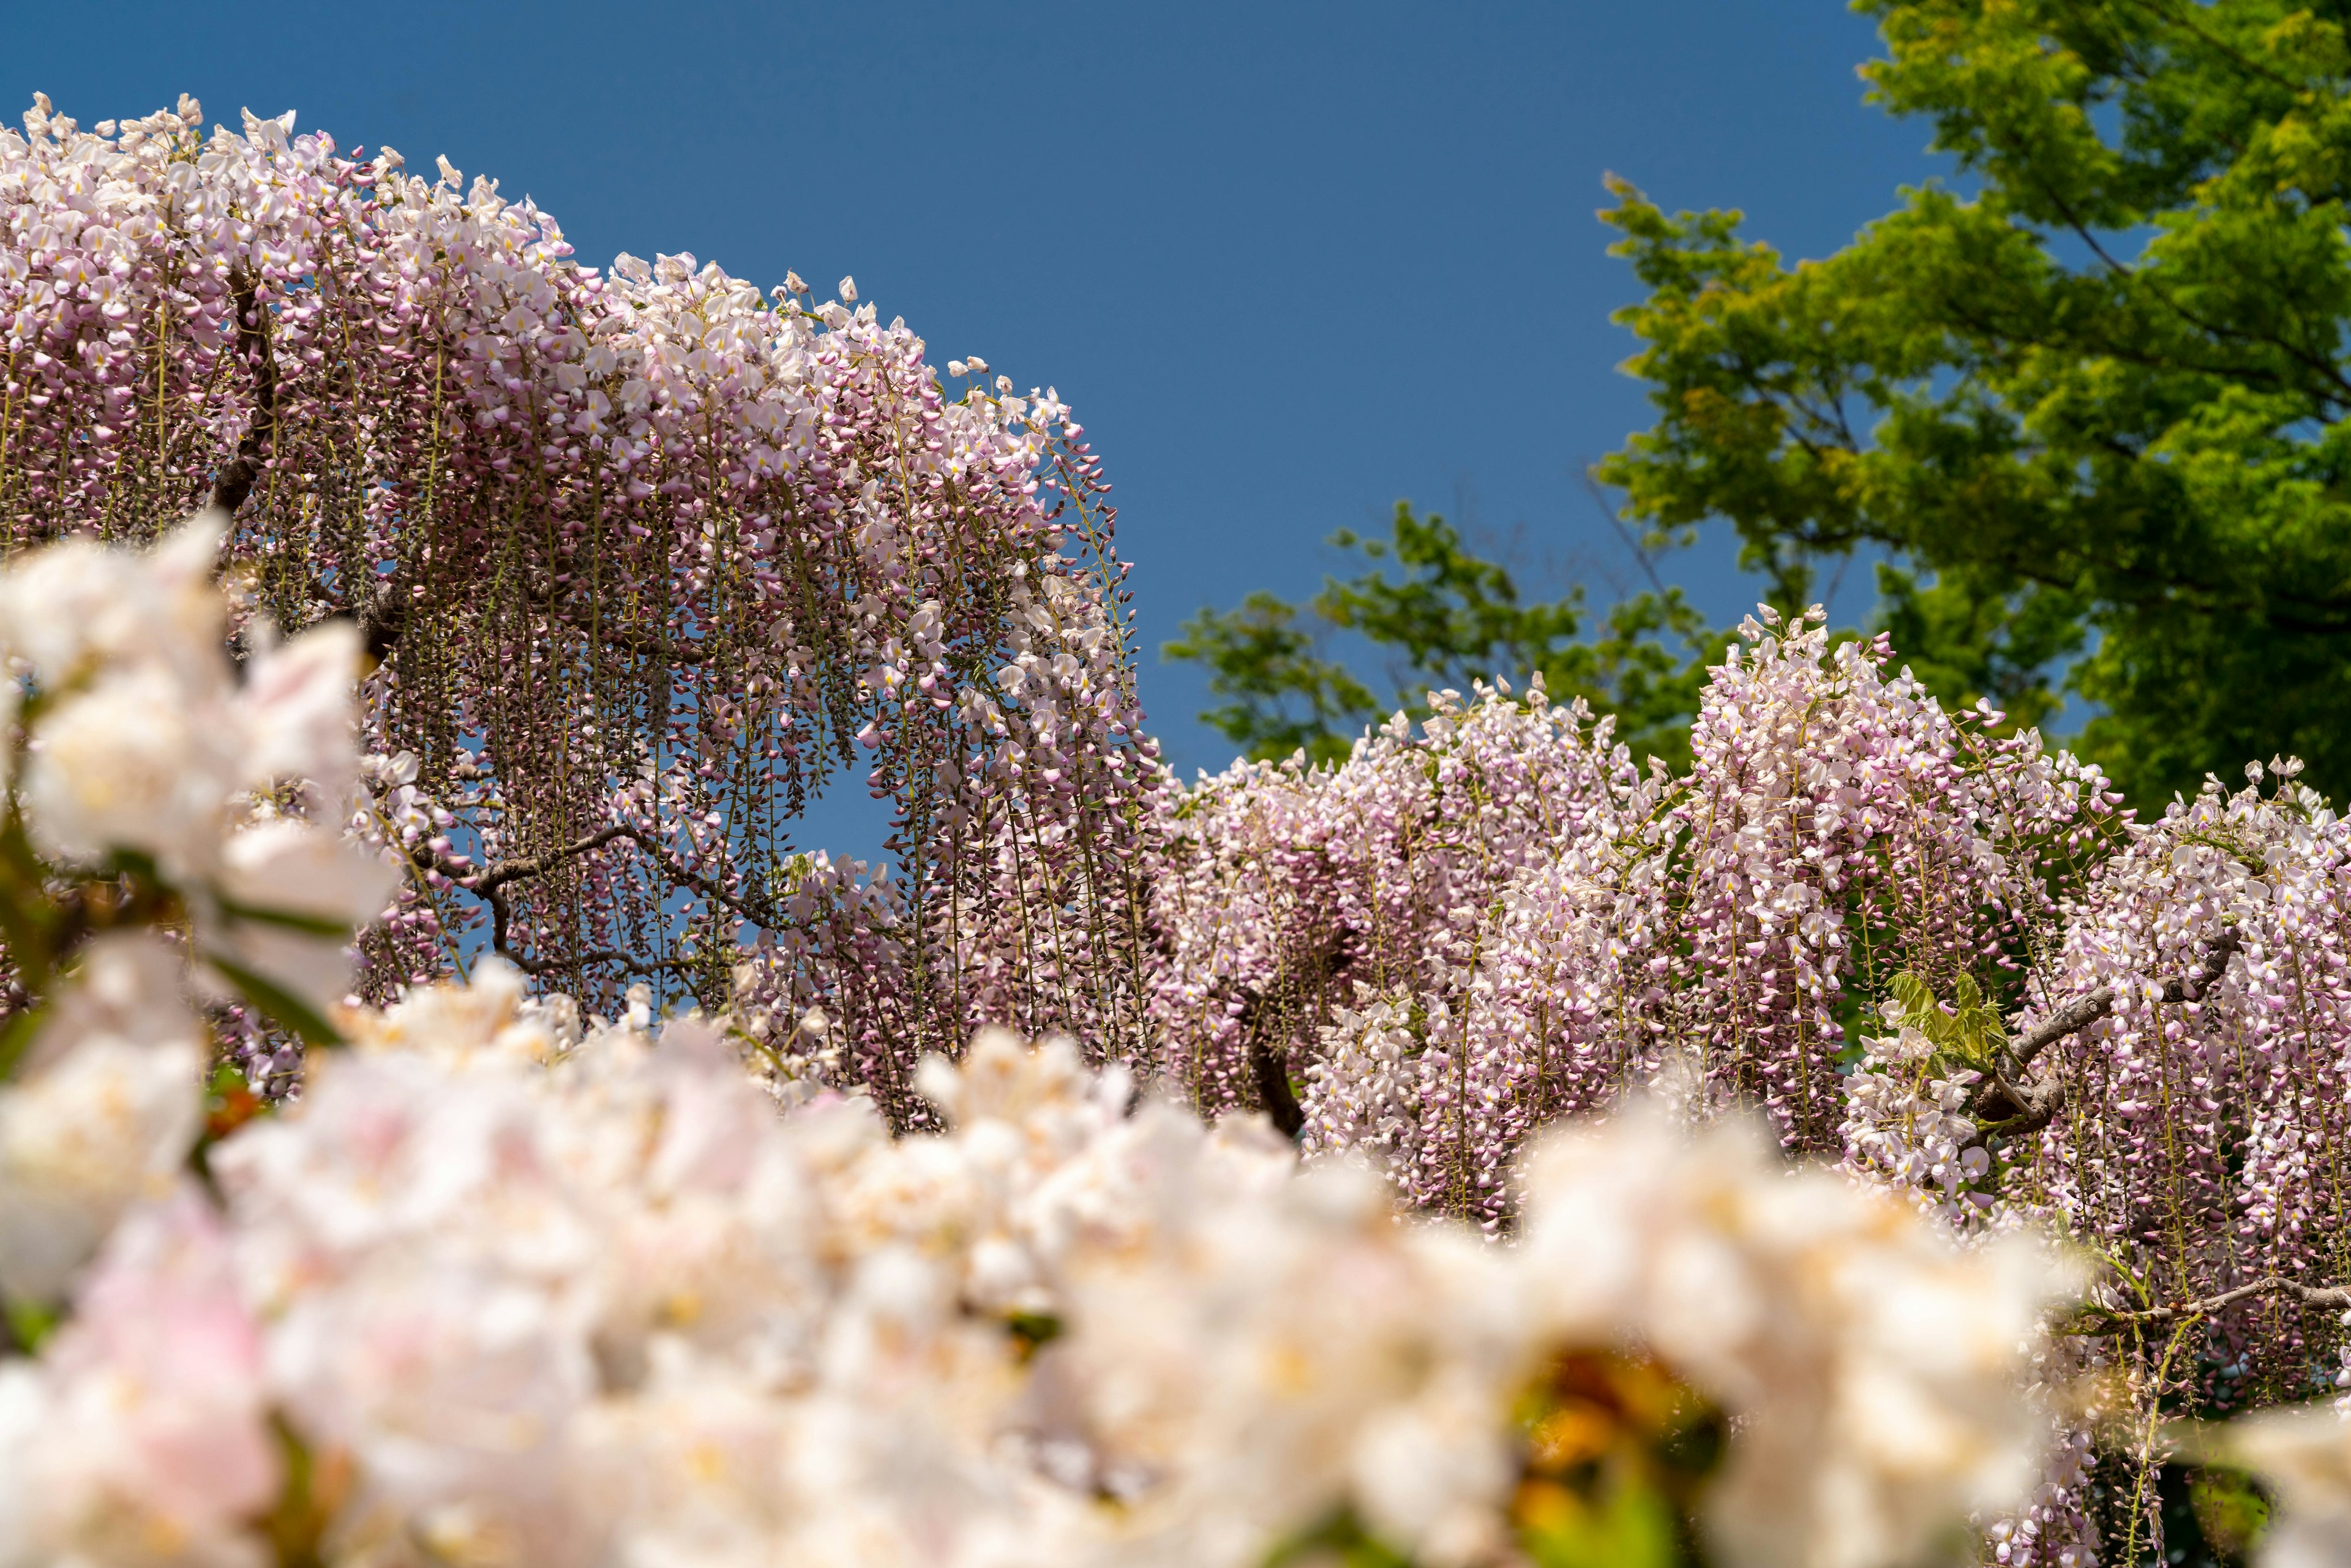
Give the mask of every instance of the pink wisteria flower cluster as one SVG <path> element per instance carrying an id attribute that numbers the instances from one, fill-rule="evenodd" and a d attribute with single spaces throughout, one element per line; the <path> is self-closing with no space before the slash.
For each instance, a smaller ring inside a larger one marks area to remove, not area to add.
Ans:
<path id="1" fill-rule="evenodd" d="M 1687 774 L 1636 773 L 1602 720 L 1498 686 L 1434 696 L 1427 725 L 1390 724 L 1335 767 L 1244 764 L 1173 797 L 1153 894 L 1165 954 L 1154 1001 L 1164 1030 L 1153 1064 L 1206 1107 L 1266 1106 L 1317 1156 L 1369 1160 L 1410 1204 L 1503 1234 L 1521 1221 L 1520 1150 L 1548 1121 L 1602 1110 L 1664 1074 L 1694 1119 L 1761 1109 L 1790 1154 L 1825 1158 L 1908 1197 L 1959 1236 L 2051 1226 L 2100 1260 L 2092 1299 L 2040 1377 L 2047 1389 L 2086 1387 L 2028 1508 L 1989 1525 L 1988 1550 L 2005 1564 L 2130 1560 L 2162 1542 L 2160 1411 L 2220 1415 L 2351 1387 L 2351 1263 L 2341 1165 L 2351 1047 L 2351 831 L 2281 762 L 2138 823 L 2091 768 L 2023 733 L 1999 737 L 1994 714 L 1946 715 L 1879 643 L 1832 643 L 1814 614 L 1799 624 L 1752 620 L 1706 691 Z"/>
<path id="2" fill-rule="evenodd" d="M 1902 1562 L 1953 1521 L 2015 1500 L 2031 1481 L 2048 1419 L 2022 1385 L 2046 1308 L 2076 1291 L 2070 1263 L 2024 1235 L 1962 1246 L 1917 1207 L 1823 1170 L 1791 1175 L 1762 1135 L 1729 1124 L 1697 1134 L 1655 1106 L 1548 1143 L 1525 1176 L 1524 1245 L 1504 1249 L 1445 1219 L 1406 1219 L 1374 1171 L 1301 1156 L 1260 1117 L 1207 1121 L 1053 1039 L 1034 1049 L 1000 1029 L 918 1065 L 910 1086 L 943 1130 L 896 1134 L 877 1094 L 830 1092 L 786 1074 L 756 1019 L 695 1011 L 657 1024 L 641 988 L 619 1020 L 589 1019 L 491 955 L 465 985 L 413 987 L 389 1009 L 340 1005 L 293 1100 L 239 1123 L 206 1114 L 202 1021 L 246 1007 L 301 1012 L 348 980 L 346 933 L 377 905 L 401 852 L 320 826 L 361 796 L 349 626 L 256 653 L 235 683 L 207 572 L 219 519 L 207 512 L 143 558 L 80 539 L 38 550 L 0 573 L 0 641 L 23 681 L 26 763 L 7 822 L 49 855 L 49 882 L 5 890 L 12 932 L 129 886 L 103 934 L 53 947 L 24 1061 L 0 1089 L 0 1287 L 26 1354 L 0 1359 L 0 1565 L 727 1563 L 1250 1564 L 1344 1527 L 1434 1564 L 1496 1562 L 1592 1530 L 1543 1470 L 1602 1408 L 1568 1403 L 1530 1432 L 1523 1402 L 1583 1369 L 1656 1357 L 1687 1403 L 1729 1423 L 1728 1451 L 1691 1517 L 1724 1563 L 1841 1567 Z M 162 680 L 207 728 L 129 713 Z M 223 933 L 278 934 L 256 950 Z"/>
<path id="3" fill-rule="evenodd" d="M 2061 896 L 2120 828 L 2102 777 L 2026 736 L 1993 740 L 1977 715 L 1954 720 L 1908 677 L 1888 671 L 1883 645 L 1830 643 L 1815 619 L 1787 628 L 1753 622 L 1706 691 L 1687 775 L 1638 774 L 1604 720 L 1501 687 L 1435 695 L 1433 717 L 1418 730 L 1395 720 L 1334 768 L 1243 764 L 1184 793 L 1173 807 L 1153 896 L 1171 954 L 1158 978 L 1165 1069 L 1196 1084 L 1207 1103 L 1251 1103 L 1256 1082 L 1301 1079 L 1300 1124 L 1310 1148 L 1374 1150 L 1412 1201 L 1499 1227 L 1512 1211 L 1507 1172 L 1529 1132 L 1558 1115 L 1599 1109 L 1669 1062 L 1694 1063 L 1711 1094 L 1761 1107 L 1792 1153 L 1838 1155 L 1849 1138 L 1879 1147 L 1856 1158 L 1909 1174 L 1903 1155 L 1879 1159 L 1886 1135 L 1847 1130 L 1856 1095 L 1847 1070 L 1872 1026 L 1853 1003 L 1911 972 L 1948 995 L 1962 977 L 2019 975 L 2056 938 Z"/>
<path id="4" fill-rule="evenodd" d="M 874 1051 L 949 1049 L 986 1016 L 1131 1040 L 1143 999 L 1102 911 L 1139 907 L 1137 828 L 1158 779 L 1134 694 L 1112 509 L 1081 429 L 1050 388 L 1023 394 L 977 359 L 934 366 L 921 340 L 841 286 L 820 302 L 795 277 L 768 295 L 686 255 L 580 267 L 552 216 L 448 165 L 421 176 L 388 148 L 363 158 L 284 117 L 205 132 L 198 106 L 84 130 L 41 100 L 0 146 L 0 528 L 11 548 L 74 533 L 141 540 L 207 497 L 232 516 L 238 630 L 348 621 L 373 664 L 360 707 L 375 788 L 358 825 L 404 851 L 404 886 L 364 949 L 361 996 L 462 968 L 483 947 L 611 1012 L 632 980 L 722 1003 L 746 936 L 777 940 L 779 977 L 798 956 L 789 900 L 897 913 L 890 941 L 903 1007 L 868 1018 L 853 986 L 796 976 L 829 999 L 894 1117 L 915 1110 Z M 793 817 L 815 791 L 843 780 L 893 803 L 895 869 L 812 866 L 790 838 Z"/>
<path id="5" fill-rule="evenodd" d="M 1888 647 L 1760 611 L 1709 678 L 1685 771 L 1636 768 L 1604 720 L 1498 677 L 1377 728 L 1341 764 L 1248 763 L 1184 786 L 1144 731 L 1108 485 L 1061 397 L 928 350 L 854 288 L 758 290 L 687 256 L 587 268 L 534 204 L 257 116 L 206 133 L 196 107 L 83 130 L 43 100 L 0 144 L 1 702 L 0 1291 L 18 1354 L 0 1361 L 0 1565 L 831 1561 L 1259 1563 L 1397 1552 L 1426 1564 L 1676 1560 L 1851 1565 L 1908 1561 L 1957 1529 L 2011 1568 L 2139 1563 L 2179 1520 L 2186 1458 L 2221 1455 L 2275 1477 L 2283 1560 L 2323 1561 L 2351 1539 L 2351 1263 L 2341 1166 L 2351 1068 L 2351 830 L 2280 760 L 2139 821 L 2091 768 L 1991 712 L 1947 713 Z M 791 837 L 816 792 L 845 786 L 893 803 L 889 864 L 839 861 Z M 2215 1437 L 2169 1424 L 2305 1401 Z"/>

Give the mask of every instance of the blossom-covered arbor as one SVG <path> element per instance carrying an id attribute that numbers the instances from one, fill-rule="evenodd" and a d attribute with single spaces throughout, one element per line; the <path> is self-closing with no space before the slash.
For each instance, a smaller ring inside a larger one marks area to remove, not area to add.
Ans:
<path id="1" fill-rule="evenodd" d="M 0 526 L 11 549 L 74 533 L 145 539 L 208 495 L 235 518 L 229 548 L 249 642 L 339 616 L 356 622 L 375 669 L 364 686 L 378 827 L 409 851 L 409 885 L 369 946 L 366 994 L 457 967 L 483 946 L 610 1012 L 632 978 L 718 1004 L 746 938 L 797 941 L 836 908 L 892 911 L 889 1016 L 813 980 L 858 1051 L 947 1047 L 986 1015 L 1130 1040 L 1141 1000 L 1115 912 L 1134 908 L 1137 824 L 1155 781 L 1127 664 L 1122 579 L 1099 470 L 1067 408 L 1049 391 L 1021 396 L 977 359 L 934 367 L 922 340 L 842 287 L 821 304 L 794 277 L 769 296 L 687 256 L 581 267 L 551 216 L 442 162 L 435 180 L 385 149 L 363 159 L 285 117 L 205 134 L 196 107 L 83 131 L 42 102 L 0 144 Z M 810 794 L 847 775 L 893 803 L 895 873 L 802 859 L 791 822 Z"/>
<path id="2" fill-rule="evenodd" d="M 1710 674 L 1687 771 L 1636 770 L 1604 723 L 1500 678 L 1377 730 L 1336 765 L 1249 764 L 1183 787 L 1143 733 L 1106 485 L 1065 404 L 962 360 L 935 371 L 921 340 L 854 294 L 759 293 L 687 256 L 582 268 L 545 214 L 266 120 L 204 136 L 193 109 L 82 131 L 42 104 L 0 146 L 0 525 L 16 561 L 0 580 L 12 766 L 0 862 L 10 983 L 0 1074 L 0 1295 L 51 1311 L 128 1215 L 92 1317 L 39 1396 L 72 1399 L 134 1347 L 105 1337 L 167 1257 L 218 1258 L 217 1212 L 145 1206 L 197 1146 L 248 1247 L 307 1249 L 298 1176 L 343 1158 L 371 1096 L 475 1159 L 497 1116 L 545 1161 L 590 1160 L 464 1233 L 489 1257 L 527 1209 L 691 1273 L 701 1244 L 778 1249 L 708 1331 L 726 1375 L 838 1376 L 815 1406 L 759 1409 L 769 1445 L 843 1421 L 882 1446 L 976 1408 L 998 1424 L 940 1462 L 975 1536 L 1101 1555 L 1084 1499 L 1131 1498 L 1155 1549 L 1200 1561 L 1369 1528 L 1452 1562 L 1568 1483 L 1500 1403 L 1627 1398 L 1645 1377 L 1739 1412 L 1802 1395 L 1865 1490 L 1889 1480 L 1834 1379 L 1922 1377 L 2001 1465 L 2024 1450 L 2017 1378 L 2037 1385 L 2045 1468 L 2029 1496 L 1953 1458 L 1823 1556 L 1758 1501 L 1756 1561 L 1878 1561 L 1964 1497 L 2009 1564 L 2130 1555 L 2162 1530 L 2158 1416 L 2295 1401 L 2343 1374 L 2351 1276 L 2342 1184 L 2351 861 L 2342 822 L 2283 762 L 2138 822 L 2091 767 L 1930 699 L 1887 647 L 1764 616 Z M 1932 1354 L 1877 1298 L 2045 1228 L 2091 1260 L 2086 1300 L 2028 1370 L 2009 1356 L 2059 1269 L 1968 1276 L 2007 1337 L 1972 1373 L 1878 1365 L 1868 1335 Z M 566 1442 L 670 1410 L 632 1401 L 693 1312 L 592 1270 L 559 1271 L 566 1301 L 531 1353 L 563 1358 Z M 229 1049 L 212 1136 L 291 1091 L 335 1019 L 403 1064 L 310 1078 L 303 1108 L 211 1160 L 192 1098 L 206 1025 Z M 1616 1117 L 1629 1094 L 1701 1124 L 1755 1116 L 1784 1156 L 1842 1167 L 1788 1188 L 1743 1134 L 1691 1145 L 1627 1121 L 1550 1168 L 1525 1159 L 1554 1121 Z M 841 864 L 790 838 L 810 795 L 846 782 L 893 801 L 893 865 Z M 1675 1315 L 1697 1251 L 1807 1328 L 1733 1349 Z M 389 1442 L 346 1366 L 267 1374 L 308 1431 Z M 640 1114 L 716 1117 L 784 1176 L 763 1186 L 707 1147 L 661 1165 Z M 426 1479 L 364 1517 L 475 1547 L 465 1482 Z M 945 1368 L 946 1406 L 850 1351 L 820 1375 L 810 1345 L 897 1336 Z M 827 1124 L 745 1132 L 738 1056 L 786 1103 L 871 1102 Z M 1258 1355 L 1339 1346 L 1339 1402 L 1290 1406 Z M 620 1529 L 548 1502 L 575 1454 L 523 1475 L 529 1531 Z M 1355 1272 L 1397 1295 L 1360 1341 L 1317 1280 Z M 1631 1260 L 1566 1339 L 1554 1315 L 1603 1242 Z M 1391 1493 L 1460 1431 L 1480 1464 L 1416 1502 Z M 302 1309 L 360 1328 L 399 1309 L 341 1278 Z M 1032 1059 L 998 1038 L 957 1077 L 945 1068 L 986 1024 L 1074 1040 Z M 1315 1165 L 1366 1164 L 1387 1186 L 1299 1178 L 1257 1113 Z M 778 1194 L 840 1212 L 811 1231 L 750 1217 Z M 388 1246 L 354 1269 L 462 1270 L 450 1253 Z M 1194 1387 L 1136 1343 L 1162 1332 L 1207 1369 Z M 827 1528 L 862 1529 L 889 1486 L 867 1475 Z M 2326 1439 L 2281 1423 L 2274 1449 L 2324 1469 Z M 694 1007 L 674 1060 L 652 1055 L 656 1014 Z M 955 1259 L 916 1285 L 889 1271 L 935 1245 Z M 1485 1292 L 1527 1316 L 1448 1325 Z M 1672 1364 L 1591 1359 L 1615 1334 Z M 209 1412 L 251 1437 L 250 1387 Z M 664 1231 L 674 1198 L 719 1229 Z M 1770 1217 L 1840 1237 L 1807 1252 Z M 658 1385 L 699 1420 L 694 1380 Z M 1429 1222 L 1397 1242 L 1391 1202 Z"/>

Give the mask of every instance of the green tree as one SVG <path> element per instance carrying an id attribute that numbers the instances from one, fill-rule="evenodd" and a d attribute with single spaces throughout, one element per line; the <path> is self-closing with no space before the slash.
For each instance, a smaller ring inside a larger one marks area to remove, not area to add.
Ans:
<path id="1" fill-rule="evenodd" d="M 1740 234 L 1738 213 L 1667 214 L 1620 181 L 1607 220 L 1649 297 L 1617 316 L 1644 343 L 1627 368 L 1649 382 L 1659 421 L 1600 467 L 1654 539 L 1687 540 L 1698 524 L 1727 518 L 1781 601 L 1802 601 L 1824 560 L 1865 549 L 1885 554 L 1881 609 L 1901 655 L 1948 700 L 1991 696 L 2022 723 L 2043 718 L 2070 687 L 2096 708 L 2078 741 L 2146 804 L 2282 750 L 2308 758 L 2310 779 L 2339 801 L 2351 790 L 2351 251 L 2344 225 L 2351 184 L 2351 5 L 2262 0 L 1860 0 L 1880 22 L 1887 57 L 1864 68 L 1873 101 L 1928 120 L 1960 179 L 1904 191 L 1899 206 L 1828 259 L 1793 265 Z"/>
<path id="2" fill-rule="evenodd" d="M 1510 570 L 1471 551 L 1452 524 L 1399 501 L 1386 538 L 1337 532 L 1330 542 L 1354 553 L 1364 568 L 1347 579 L 1331 578 L 1303 610 L 1266 592 L 1252 593 L 1234 611 L 1201 610 L 1164 649 L 1167 657 L 1204 664 L 1213 695 L 1227 700 L 1202 716 L 1254 758 L 1282 758 L 1302 747 L 1317 761 L 1343 758 L 1364 727 L 1400 709 L 1421 716 L 1431 689 L 1467 689 L 1473 680 L 1500 677 L 1516 683 L 1538 672 L 1556 702 L 1582 696 L 1597 711 L 1618 716 L 1620 735 L 1639 753 L 1682 761 L 1706 659 L 1722 646 L 1677 590 L 1663 589 L 1627 599 L 1597 619 L 1595 637 L 1583 641 L 1591 616 L 1580 588 L 1552 602 L 1526 602 Z M 1333 632 L 1358 634 L 1386 661 L 1389 693 L 1384 699 L 1325 649 Z"/>

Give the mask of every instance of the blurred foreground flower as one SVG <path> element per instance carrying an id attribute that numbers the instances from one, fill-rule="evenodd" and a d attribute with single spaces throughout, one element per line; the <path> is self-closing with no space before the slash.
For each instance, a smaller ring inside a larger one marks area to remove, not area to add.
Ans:
<path id="1" fill-rule="evenodd" d="M 1732 1123 L 1689 1136 L 1653 1108 L 1599 1129 L 1557 1134 L 1531 1161 L 1524 1260 L 1540 1336 L 1603 1349 L 1632 1340 L 1732 1417 L 1734 1436 L 1720 1480 L 1705 1500 L 1703 1518 L 1727 1561 L 1839 1568 L 1912 1560 L 1958 1521 L 2016 1504 L 2037 1479 L 2049 1421 L 2023 1394 L 2044 1313 L 2079 1289 L 2079 1270 L 2043 1243 L 2017 1235 L 1965 1246 L 1891 1194 L 1827 1171 L 1789 1170 L 1757 1128 Z"/>
<path id="2" fill-rule="evenodd" d="M 143 555 L 77 538 L 26 555 L 0 574 L 0 652 L 7 658 L 6 712 L 23 729 L 7 739 L 0 776 L 16 784 L 0 816 L 0 932 L 22 996 L 0 1036 L 0 1293 L 19 1314 L 52 1304 L 129 1203 L 167 1188 L 202 1127 L 205 1028 L 197 1008 L 232 999 L 303 1039 L 331 1038 L 324 1012 L 345 989 L 351 929 L 383 905 L 392 876 L 378 858 L 304 817 L 339 818 L 356 772 L 351 686 L 358 653 L 351 627 L 329 624 L 235 667 L 226 653 L 223 595 L 210 576 L 226 518 L 207 509 Z"/>
<path id="3" fill-rule="evenodd" d="M 2066 1273 L 2022 1240 L 1962 1250 L 1909 1207 L 1826 1174 L 1790 1173 L 1749 1128 L 1684 1136 L 1647 1112 L 1549 1144 L 1529 1174 L 1531 1218 L 1523 1243 L 1496 1246 L 1453 1224 L 1400 1218 L 1377 1176 L 1340 1166 L 1308 1169 L 1254 1117 L 1213 1126 L 1082 1067 L 1071 1045 L 988 1034 L 921 1077 L 950 1129 L 894 1139 L 871 1103 L 824 1097 L 784 1113 L 744 1064 L 747 1037 L 700 1018 L 586 1030 L 493 963 L 470 988 L 421 990 L 387 1012 L 345 1015 L 354 1049 L 318 1057 L 302 1098 L 212 1147 L 222 1209 L 184 1183 L 133 1207 L 38 1361 L 0 1379 L 0 1474 L 36 1478 L 0 1497 L 1 1562 L 1147 1563 L 1254 1564 L 1339 1535 L 1420 1563 L 1677 1562 L 1698 1541 L 1723 1564 L 1891 1564 L 2030 1480 L 2039 1425 L 2020 1381 L 2038 1315 Z"/>

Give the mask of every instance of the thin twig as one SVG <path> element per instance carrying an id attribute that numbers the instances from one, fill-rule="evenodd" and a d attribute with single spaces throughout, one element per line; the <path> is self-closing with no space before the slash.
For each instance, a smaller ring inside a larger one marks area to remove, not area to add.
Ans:
<path id="1" fill-rule="evenodd" d="M 1591 465 L 1583 469 L 1582 478 L 1584 487 L 1627 549 L 1635 558 L 1656 593 L 1663 597 L 1667 591 L 1648 553 L 1635 538 L 1614 507 L 1611 507 Z"/>

